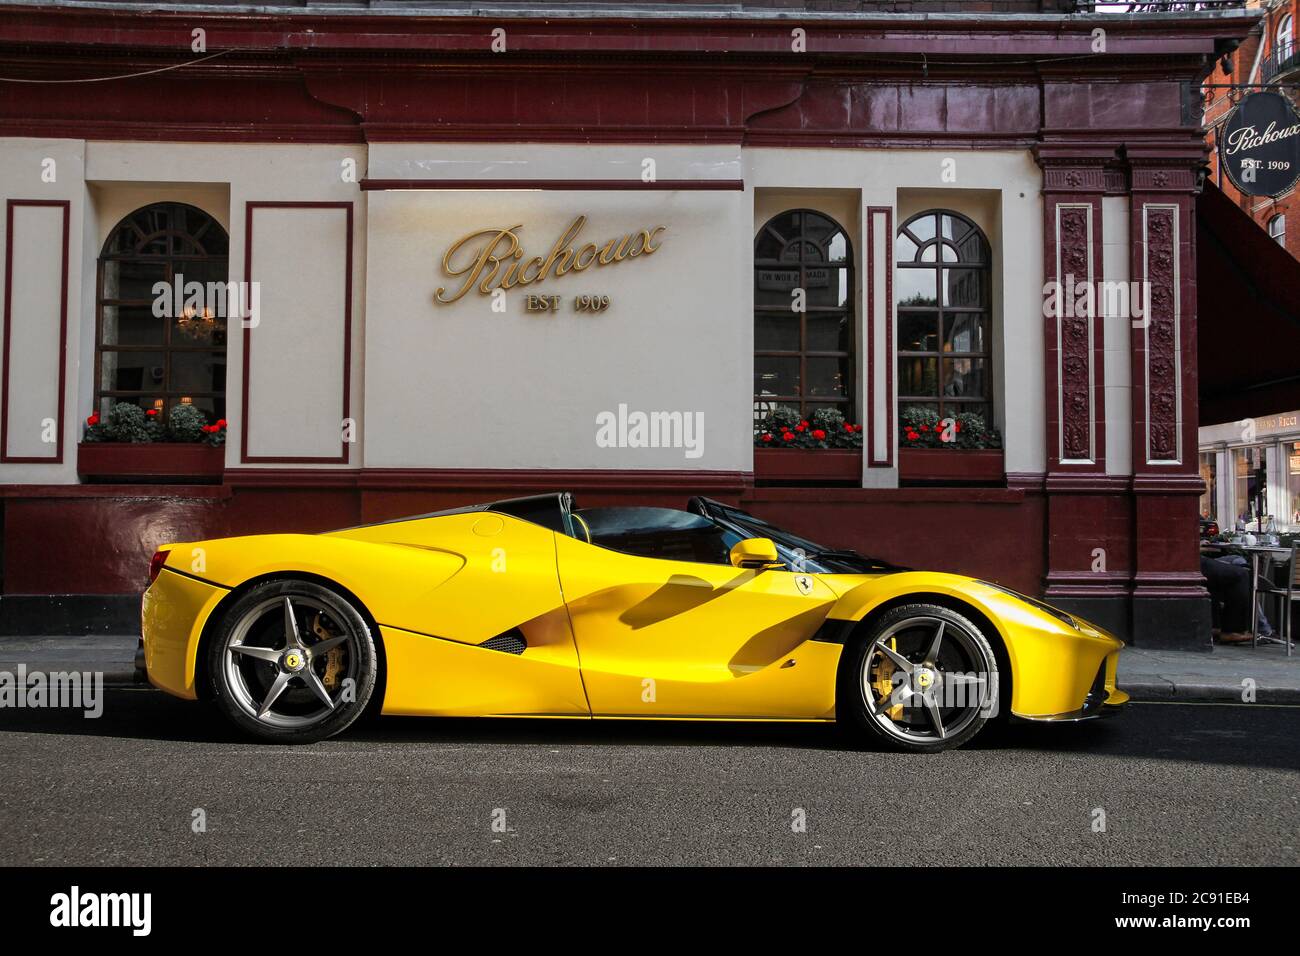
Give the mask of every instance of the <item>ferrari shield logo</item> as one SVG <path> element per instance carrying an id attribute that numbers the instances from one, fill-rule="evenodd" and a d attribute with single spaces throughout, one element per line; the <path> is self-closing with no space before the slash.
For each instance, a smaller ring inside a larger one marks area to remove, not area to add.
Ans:
<path id="1" fill-rule="evenodd" d="M 805 574 L 797 574 L 794 579 L 796 585 L 801 594 L 806 595 L 810 594 L 813 589 L 813 581 L 811 577 Z"/>

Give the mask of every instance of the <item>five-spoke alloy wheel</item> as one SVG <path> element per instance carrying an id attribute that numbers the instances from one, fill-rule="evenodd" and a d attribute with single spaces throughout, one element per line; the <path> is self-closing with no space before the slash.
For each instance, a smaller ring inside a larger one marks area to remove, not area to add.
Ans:
<path id="1" fill-rule="evenodd" d="M 237 725 L 262 739 L 288 743 L 308 743 L 340 733 L 362 714 L 375 688 L 378 667 L 375 645 L 366 621 L 348 601 L 334 591 L 307 580 L 278 580 L 253 587 L 230 607 L 208 649 L 208 671 L 213 700 Z"/>
<path id="2" fill-rule="evenodd" d="M 846 650 L 838 708 L 851 714 L 854 722 L 896 748 L 916 752 L 931 752 L 957 747 L 972 738 L 997 711 L 1000 701 L 997 659 L 986 637 L 972 621 L 948 608 L 927 604 L 912 604 L 890 609 L 860 641 Z"/>

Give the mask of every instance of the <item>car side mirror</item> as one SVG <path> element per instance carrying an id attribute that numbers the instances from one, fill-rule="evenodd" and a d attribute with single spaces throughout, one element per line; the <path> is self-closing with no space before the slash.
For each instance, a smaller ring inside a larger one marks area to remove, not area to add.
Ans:
<path id="1" fill-rule="evenodd" d="M 760 570 L 782 566 L 775 544 L 770 538 L 755 537 L 741 540 L 731 548 L 729 557 L 732 566 L 743 569 Z"/>

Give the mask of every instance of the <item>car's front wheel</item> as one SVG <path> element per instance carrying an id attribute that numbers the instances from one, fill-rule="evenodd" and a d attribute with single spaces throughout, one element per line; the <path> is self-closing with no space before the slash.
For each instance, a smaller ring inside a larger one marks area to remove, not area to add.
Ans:
<path id="1" fill-rule="evenodd" d="M 952 610 L 932 604 L 916 603 L 893 608 L 846 651 L 836 710 L 859 728 L 897 749 L 916 752 L 934 752 L 958 747 L 973 738 L 996 713 L 1000 698 L 998 661 L 987 638 L 970 619 Z"/>
<path id="2" fill-rule="evenodd" d="M 369 626 L 355 607 L 341 596 L 311 580 L 278 580 L 255 586 L 228 609 L 208 650 L 208 672 L 213 701 L 238 727 L 264 740 L 285 743 L 310 743 L 335 735 L 349 726 L 363 713 L 377 683 L 377 654 Z"/>

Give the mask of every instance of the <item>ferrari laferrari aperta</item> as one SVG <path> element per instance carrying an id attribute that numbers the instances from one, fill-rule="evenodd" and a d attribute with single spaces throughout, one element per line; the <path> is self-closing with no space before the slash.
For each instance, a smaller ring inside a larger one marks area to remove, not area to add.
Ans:
<path id="1" fill-rule="evenodd" d="M 212 700 L 239 728 L 266 740 L 302 744 L 340 733 L 367 711 L 398 715 L 840 722 L 899 749 L 932 752 L 962 745 L 998 714 L 1048 722 L 1100 717 L 1128 699 L 1114 682 L 1121 642 L 1095 625 L 998 585 L 958 575 L 908 570 L 849 551 L 825 548 L 725 504 L 694 497 L 685 511 L 645 507 L 576 508 L 567 492 L 503 501 L 317 535 L 271 534 L 170 545 L 155 554 L 143 603 L 143 648 L 150 682 L 181 698 Z"/>

